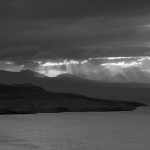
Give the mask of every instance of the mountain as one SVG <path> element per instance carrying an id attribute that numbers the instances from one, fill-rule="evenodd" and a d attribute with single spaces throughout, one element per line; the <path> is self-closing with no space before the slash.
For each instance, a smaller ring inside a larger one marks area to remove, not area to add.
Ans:
<path id="1" fill-rule="evenodd" d="M 68 73 L 64 74 L 61 74 L 56 76 L 56 78 L 66 80 L 83 80 L 83 79 L 77 76 L 70 74 L 66 74 Z"/>
<path id="2" fill-rule="evenodd" d="M 133 102 L 121 101 L 107 100 L 92 98 L 76 94 L 64 93 L 54 93 L 46 91 L 43 88 L 32 85 L 32 84 L 27 83 L 25 84 L 17 84 L 7 85 L 1 84 L 0 87 L 0 114 L 28 114 L 43 113 L 74 112 L 81 112 L 98 111 L 102 112 L 109 111 L 131 111 L 141 106 L 148 106 L 146 105 L 141 103 Z"/>
<path id="3" fill-rule="evenodd" d="M 128 78 L 125 76 L 121 74 L 115 74 L 117 75 L 113 76 L 114 82 L 119 82 L 124 83 L 129 82 Z"/>
<path id="4" fill-rule="evenodd" d="M 130 81 L 137 82 L 146 83 L 150 83 L 150 73 L 146 71 L 127 71 L 129 72 L 125 72 L 126 76 L 128 77 Z"/>
<path id="5" fill-rule="evenodd" d="M 51 92 L 72 93 L 79 94 L 90 97 L 103 99 L 118 100 L 135 101 L 139 102 L 150 103 L 150 84 L 132 83 L 110 83 L 88 80 L 80 78 L 81 79 L 77 81 L 75 77 L 71 78 L 65 76 L 57 77 L 49 77 L 45 76 L 41 77 L 37 77 L 41 75 L 39 74 L 28 70 L 19 72 L 14 72 L 2 71 L 1 69 L 0 74 L 0 83 L 5 84 L 17 84 L 30 83 L 36 86 L 39 86 Z"/>
<path id="6" fill-rule="evenodd" d="M 42 75 L 39 73 L 34 72 L 29 70 L 24 70 L 20 72 L 12 72 L 0 70 L 0 83 L 9 84 L 18 83 L 22 83 L 30 81 L 32 81 L 32 80 L 41 76 L 46 78 L 46 76 Z"/>

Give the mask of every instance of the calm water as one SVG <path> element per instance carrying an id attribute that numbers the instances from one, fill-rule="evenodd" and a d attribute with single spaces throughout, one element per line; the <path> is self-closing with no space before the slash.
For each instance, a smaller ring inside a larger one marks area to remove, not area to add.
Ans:
<path id="1" fill-rule="evenodd" d="M 117 112 L 82 113 L 71 113 L 49 114 L 23 115 L 18 115 L 0 116 L 0 149 L 3 150 L 52 150 L 148 150 L 150 146 L 150 109 L 145 107 L 144 107 L 132 112 Z"/>

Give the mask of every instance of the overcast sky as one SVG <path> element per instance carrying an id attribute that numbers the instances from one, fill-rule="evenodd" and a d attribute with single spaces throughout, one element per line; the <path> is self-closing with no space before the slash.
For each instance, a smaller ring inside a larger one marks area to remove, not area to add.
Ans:
<path id="1" fill-rule="evenodd" d="M 124 68 L 129 68 L 128 70 L 133 71 L 133 67 L 138 69 L 138 70 L 150 72 L 150 57 L 142 57 L 145 56 L 150 56 L 150 1 L 134 0 L 0 0 L 0 70 L 19 71 L 26 69 L 36 71 L 40 70 L 42 72 L 48 71 L 49 76 L 57 75 L 63 73 L 67 73 L 78 74 L 82 73 L 87 74 L 95 73 L 99 77 L 102 73 L 104 76 L 123 72 Z M 121 59 L 117 59 L 117 57 L 121 57 Z"/>
<path id="2" fill-rule="evenodd" d="M 23 62 L 33 60 L 44 60 L 42 59 L 56 60 L 73 59 L 77 60 L 107 56 L 137 56 L 150 55 L 150 1 L 134 0 L 0 0 L 0 60 L 5 60 Z"/>

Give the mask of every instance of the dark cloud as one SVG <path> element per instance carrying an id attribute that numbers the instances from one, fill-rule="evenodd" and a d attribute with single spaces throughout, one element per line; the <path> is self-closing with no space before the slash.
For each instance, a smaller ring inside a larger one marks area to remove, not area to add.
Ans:
<path id="1" fill-rule="evenodd" d="M 144 27 L 150 24 L 149 17 L 150 19 L 150 2 L 148 1 L 143 2 L 139 0 L 135 1 L 128 0 L 124 1 L 116 0 L 77 0 L 6 0 L 0 0 L 0 60 L 11 60 L 20 62 L 21 61 L 27 61 L 48 59 L 52 60 L 65 59 L 87 59 L 92 57 L 109 56 L 121 56 L 140 55 L 149 54 L 150 27 Z"/>
<path id="2" fill-rule="evenodd" d="M 23 19 L 27 20 L 30 19 L 50 19 L 75 18 L 87 17 L 91 16 L 91 17 L 107 15 L 126 15 L 139 14 L 143 14 L 147 12 L 149 8 L 150 4 L 149 1 L 144 1 L 144 2 L 139 0 L 135 1 L 128 0 L 124 1 L 116 0 L 92 0 L 94 1 L 88 0 L 75 0 L 77 1 L 71 0 L 6 0 L 1 0 L 0 3 L 0 13 L 2 18 L 6 18 Z"/>

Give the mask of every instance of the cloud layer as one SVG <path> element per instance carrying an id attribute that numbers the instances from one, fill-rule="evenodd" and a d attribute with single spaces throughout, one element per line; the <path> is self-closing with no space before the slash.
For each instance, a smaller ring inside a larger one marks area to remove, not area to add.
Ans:
<path id="1" fill-rule="evenodd" d="M 51 77 L 56 77 L 57 75 L 64 74 L 70 74 L 83 78 L 93 80 L 111 82 L 132 82 L 149 83 L 150 81 L 150 57 L 143 56 L 137 57 L 106 57 L 90 58 L 86 60 L 79 61 L 75 60 L 71 60 L 47 61 L 49 62 L 41 61 L 19 61 L 21 62 L 15 61 L 1 61 L 0 64 L 0 69 L 3 70 L 18 72 L 22 70 L 24 70 L 28 69 L 45 75 Z"/>
<path id="2" fill-rule="evenodd" d="M 125 1 L 113 0 L 85 0 L 51 0 L 53 1 L 45 0 L 5 0 L 0 0 L 0 7 L 0 60 L 7 61 L 29 62 L 41 60 L 50 61 L 63 60 L 68 59 L 81 60 L 98 57 L 135 56 L 145 56 L 150 54 L 150 10 L 150 1 L 143 2 L 139 0 L 135 2 L 127 0 Z"/>

